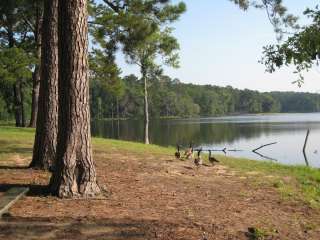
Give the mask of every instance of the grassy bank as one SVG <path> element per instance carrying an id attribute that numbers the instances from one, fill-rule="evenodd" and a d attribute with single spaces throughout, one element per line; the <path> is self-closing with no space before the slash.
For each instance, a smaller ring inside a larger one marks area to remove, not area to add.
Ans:
<path id="1" fill-rule="evenodd" d="M 274 188 L 277 188 L 284 198 L 293 198 L 307 202 L 312 207 L 320 208 L 320 173 L 319 169 L 312 168 L 304 166 L 289 166 L 270 162 L 247 160 L 249 159 L 240 159 L 224 157 L 220 157 L 223 164 L 238 172 L 238 174 L 246 176 L 252 182 L 257 185 L 267 185 Z"/>
<path id="2" fill-rule="evenodd" d="M 268 162 L 254 161 L 246 159 L 233 158 L 222 156 L 218 156 L 221 164 L 227 167 L 235 175 L 246 179 L 255 186 L 266 186 L 275 188 L 282 194 L 284 198 L 292 198 L 306 202 L 313 207 L 320 208 L 320 171 L 316 169 L 299 166 L 289 166 Z M 22 129 L 5 126 L 0 126 L 0 164 L 4 165 L 3 163 L 16 156 L 31 158 L 34 133 L 34 129 Z M 97 138 L 93 138 L 94 151 L 106 152 L 110 151 L 122 153 L 149 154 L 158 155 L 166 155 L 173 156 L 174 148 L 167 148 L 154 145 L 147 146 L 139 143 Z"/>

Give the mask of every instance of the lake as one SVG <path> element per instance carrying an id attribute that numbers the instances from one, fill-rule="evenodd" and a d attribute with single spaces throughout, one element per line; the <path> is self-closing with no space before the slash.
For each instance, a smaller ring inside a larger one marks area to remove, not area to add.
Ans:
<path id="1" fill-rule="evenodd" d="M 174 146 L 178 143 L 184 146 L 188 146 L 191 140 L 196 148 L 220 150 L 226 148 L 229 150 L 240 150 L 238 151 L 226 151 L 227 156 L 243 157 L 251 159 L 273 161 L 290 165 L 304 165 L 308 164 L 314 167 L 320 168 L 320 113 L 299 113 L 295 114 L 277 114 L 255 115 L 247 115 L 220 117 L 192 118 L 188 119 L 168 119 L 152 120 L 150 124 L 150 139 L 153 144 L 165 146 Z M 99 137 L 110 138 L 134 141 L 142 141 L 143 137 L 143 120 L 124 120 L 120 121 L 94 121 L 92 124 L 92 134 Z M 310 134 L 306 152 L 307 158 L 307 163 L 302 152 L 306 134 L 308 129 L 310 129 Z M 260 155 L 253 153 L 252 150 L 262 145 L 275 142 L 278 143 L 259 150 Z M 225 154 L 217 151 L 216 154 Z"/>

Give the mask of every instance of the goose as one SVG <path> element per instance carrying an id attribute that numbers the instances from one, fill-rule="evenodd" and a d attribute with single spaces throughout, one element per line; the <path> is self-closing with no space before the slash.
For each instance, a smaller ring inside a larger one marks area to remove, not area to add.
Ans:
<path id="1" fill-rule="evenodd" d="M 197 156 L 194 160 L 194 164 L 198 167 L 203 164 L 203 162 L 201 156 L 202 149 L 198 150 L 198 152 Z"/>
<path id="2" fill-rule="evenodd" d="M 175 157 L 178 159 L 182 158 L 181 157 L 180 148 L 179 144 L 177 144 L 177 152 L 175 152 Z"/>
<path id="3" fill-rule="evenodd" d="M 219 160 L 218 160 L 214 157 L 211 155 L 211 150 L 209 150 L 209 158 L 208 156 L 209 161 L 213 166 L 216 161 L 218 164 Z"/>
<path id="4" fill-rule="evenodd" d="M 189 158 L 193 157 L 193 151 L 194 151 L 193 147 L 191 142 L 190 145 L 188 149 L 187 148 L 184 155 L 186 156 L 186 159 L 191 159 Z"/>

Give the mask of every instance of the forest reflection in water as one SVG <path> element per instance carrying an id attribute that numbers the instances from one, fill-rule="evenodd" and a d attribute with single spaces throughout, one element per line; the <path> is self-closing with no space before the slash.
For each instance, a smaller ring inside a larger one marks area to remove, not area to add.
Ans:
<path id="1" fill-rule="evenodd" d="M 230 117 L 208 118 L 178 119 L 162 119 L 152 120 L 150 126 L 150 139 L 153 144 L 165 146 L 174 146 L 178 143 L 186 147 L 192 141 L 196 147 L 200 147 L 214 149 L 224 149 L 222 148 L 244 150 L 235 152 L 227 152 L 229 156 L 243 157 L 252 159 L 275 160 L 282 163 L 295 165 L 297 164 L 306 165 L 302 150 L 307 129 L 311 130 L 307 148 L 307 154 L 309 166 L 320 167 L 320 113 L 313 113 L 311 114 L 279 114 L 257 115 L 247 115 Z M 133 141 L 142 141 L 143 137 L 143 120 L 123 120 L 119 121 L 92 121 L 92 131 L 94 136 Z M 253 153 L 252 150 L 260 146 L 272 142 L 277 142 L 277 144 L 264 148 L 259 151 L 262 156 Z"/>

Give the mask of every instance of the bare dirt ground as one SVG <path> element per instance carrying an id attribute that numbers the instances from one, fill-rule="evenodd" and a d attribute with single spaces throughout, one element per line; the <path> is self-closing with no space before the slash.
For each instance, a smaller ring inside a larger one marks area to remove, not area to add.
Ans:
<path id="1" fill-rule="evenodd" d="M 17 162 L 11 161 L 12 167 L 0 167 L 0 193 L 14 185 L 29 184 L 31 188 L 30 194 L 19 201 L 11 208 L 10 213 L 0 221 L 0 239 L 79 239 L 134 239 L 183 239 L 187 240 L 224 239 L 257 239 L 320 240 L 320 212 L 307 206 L 303 203 L 292 200 L 285 200 L 271 187 L 257 187 L 250 183 L 247 178 L 235 174 L 223 166 L 205 167 L 195 168 L 192 163 L 174 160 L 172 156 L 144 154 L 135 154 L 127 152 L 106 154 L 101 151 L 96 151 L 95 156 L 100 186 L 108 190 L 105 198 L 90 200 L 62 200 L 43 194 L 44 187 L 48 182 L 49 174 L 41 171 L 32 170 L 21 167 L 22 159 L 18 160 L 20 167 L 16 168 Z M 251 234 L 247 231 L 251 228 L 259 229 L 260 234 Z M 22 163 L 26 166 L 30 159 L 24 159 Z"/>

